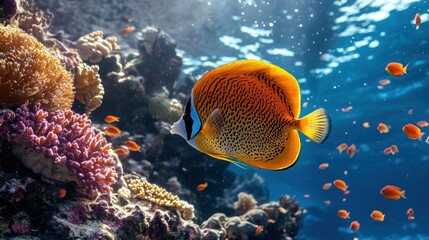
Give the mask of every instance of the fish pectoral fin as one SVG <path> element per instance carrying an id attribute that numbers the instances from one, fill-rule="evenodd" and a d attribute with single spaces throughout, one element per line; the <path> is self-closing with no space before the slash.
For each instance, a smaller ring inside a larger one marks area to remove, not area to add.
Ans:
<path id="1" fill-rule="evenodd" d="M 224 119 L 219 109 L 217 108 L 210 114 L 203 126 L 201 132 L 207 139 L 217 138 L 222 133 L 224 124 Z"/>

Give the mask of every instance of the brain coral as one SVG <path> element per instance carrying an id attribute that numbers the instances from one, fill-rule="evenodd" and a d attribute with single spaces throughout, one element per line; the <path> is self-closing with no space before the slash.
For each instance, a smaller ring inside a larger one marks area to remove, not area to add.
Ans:
<path id="1" fill-rule="evenodd" d="M 42 108 L 48 111 L 63 110 L 70 109 L 74 99 L 73 80 L 71 73 L 67 71 L 61 64 L 60 60 L 51 55 L 46 47 L 39 42 L 34 37 L 15 27 L 0 25 L 0 105 L 9 106 L 17 106 L 26 102 L 33 103 L 39 102 Z"/>

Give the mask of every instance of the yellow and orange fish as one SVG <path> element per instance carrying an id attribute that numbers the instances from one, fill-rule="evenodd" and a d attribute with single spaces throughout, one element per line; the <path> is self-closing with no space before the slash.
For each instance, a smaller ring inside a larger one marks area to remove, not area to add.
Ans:
<path id="1" fill-rule="evenodd" d="M 330 133 L 330 120 L 325 110 L 320 108 L 299 119 L 301 108 L 301 97 L 299 83 L 290 73 L 275 65 L 256 60 L 242 60 L 223 65 L 208 72 L 196 83 L 186 104 L 183 116 L 172 126 L 171 133 L 180 135 L 192 146 L 198 150 L 212 157 L 234 163 L 238 165 L 243 164 L 259 168 L 271 170 L 282 170 L 290 167 L 297 161 L 301 148 L 298 130 L 315 142 L 320 143 L 324 142 Z"/>
<path id="2" fill-rule="evenodd" d="M 417 126 L 420 127 L 425 127 L 429 126 L 429 123 L 426 121 L 419 121 L 418 123 L 417 121 Z"/>
<path id="3" fill-rule="evenodd" d="M 360 227 L 360 223 L 357 221 L 353 221 L 350 225 L 350 229 L 354 232 L 356 232 Z"/>
<path id="4" fill-rule="evenodd" d="M 395 62 L 392 62 L 388 64 L 385 69 L 391 76 L 395 76 L 397 77 L 407 73 L 407 68 L 409 64 L 407 64 L 404 68 L 403 64 Z"/>
<path id="5" fill-rule="evenodd" d="M 141 152 L 140 148 L 141 150 L 141 148 L 136 142 L 131 140 L 127 140 L 126 143 L 126 145 L 130 151 L 137 151 Z"/>
<path id="6" fill-rule="evenodd" d="M 67 192 L 65 188 L 60 188 L 58 192 L 58 197 L 60 198 L 64 198 L 65 197 Z"/>
<path id="7" fill-rule="evenodd" d="M 345 143 L 343 143 L 337 146 L 337 149 L 341 155 L 342 151 L 346 150 L 348 147 L 349 146 Z"/>
<path id="8" fill-rule="evenodd" d="M 384 221 L 385 216 L 386 215 L 381 212 L 377 210 L 374 210 L 370 215 L 371 218 L 376 221 Z"/>
<path id="9" fill-rule="evenodd" d="M 111 115 L 107 115 L 104 120 L 105 122 L 110 124 L 115 122 L 119 122 L 119 117 Z"/>
<path id="10" fill-rule="evenodd" d="M 394 200 L 398 200 L 401 198 L 406 198 L 405 195 L 405 190 L 401 190 L 399 187 L 391 185 L 386 185 L 381 189 L 380 194 L 387 199 Z"/>
<path id="11" fill-rule="evenodd" d="M 386 79 L 382 79 L 384 80 L 380 80 L 379 83 L 380 85 L 384 86 L 390 84 L 390 80 Z"/>
<path id="12" fill-rule="evenodd" d="M 404 133 L 405 133 L 408 138 L 413 139 L 417 139 L 422 140 L 422 136 L 426 133 L 420 131 L 422 130 L 418 127 L 412 124 L 406 124 L 402 129 Z"/>
<path id="13" fill-rule="evenodd" d="M 329 163 L 323 163 L 319 165 L 319 169 L 322 170 L 323 170 L 329 167 Z"/>
<path id="14" fill-rule="evenodd" d="M 380 133 L 388 133 L 389 131 L 389 127 L 384 123 L 379 123 L 377 129 Z"/>
<path id="15" fill-rule="evenodd" d="M 343 219 L 347 219 L 351 217 L 349 217 L 350 212 L 345 211 L 347 210 L 342 209 L 337 212 L 337 216 Z"/>
<path id="16" fill-rule="evenodd" d="M 370 127 L 369 122 L 364 122 L 363 125 L 364 128 L 369 128 Z"/>
<path id="17" fill-rule="evenodd" d="M 322 188 L 324 190 L 329 190 L 331 188 L 332 184 L 333 183 L 325 183 Z"/>
<path id="18" fill-rule="evenodd" d="M 129 155 L 129 151 L 128 148 L 123 147 L 119 147 L 115 149 L 114 152 L 119 156 L 123 156 L 125 157 Z"/>
<path id="19" fill-rule="evenodd" d="M 339 179 L 333 181 L 335 187 L 343 191 L 346 191 L 348 187 L 344 181 Z"/>
<path id="20" fill-rule="evenodd" d="M 416 13 L 415 17 L 414 18 L 414 23 L 416 27 L 416 29 L 420 29 L 419 28 L 421 24 L 421 18 L 419 14 L 420 13 Z"/>
<path id="21" fill-rule="evenodd" d="M 197 191 L 201 191 L 205 190 L 208 186 L 208 183 L 201 183 L 203 184 L 199 184 L 196 188 Z"/>
<path id="22" fill-rule="evenodd" d="M 407 211 L 408 220 L 414 220 L 415 219 L 414 214 L 414 210 L 411 208 L 410 207 Z"/>
<path id="23" fill-rule="evenodd" d="M 105 134 L 110 137 L 115 137 L 120 135 L 121 134 L 121 130 L 118 128 L 114 126 L 109 126 L 105 128 L 104 131 Z"/>
<path id="24" fill-rule="evenodd" d="M 355 144 L 351 144 L 347 149 L 346 152 L 349 157 L 349 158 L 353 158 L 354 154 L 355 156 L 356 150 L 356 146 Z"/>
<path id="25" fill-rule="evenodd" d="M 119 35 L 123 36 L 123 37 L 127 36 L 133 32 L 135 31 L 133 30 L 137 29 L 133 26 L 129 26 L 125 27 L 119 31 Z"/>

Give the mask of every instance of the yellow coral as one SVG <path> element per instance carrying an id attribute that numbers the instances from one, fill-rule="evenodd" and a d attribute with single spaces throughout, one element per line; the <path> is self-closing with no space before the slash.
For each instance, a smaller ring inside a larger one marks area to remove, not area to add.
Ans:
<path id="1" fill-rule="evenodd" d="M 74 99 L 73 82 L 72 75 L 61 65 L 60 60 L 51 55 L 47 49 L 37 39 L 18 28 L 10 26 L 0 26 L 0 105 L 9 106 L 15 106 L 20 105 L 28 101 L 31 103 L 40 102 L 42 108 L 48 111 L 54 111 L 60 109 L 70 109 Z"/>
<path id="2" fill-rule="evenodd" d="M 90 66 L 84 63 L 77 66 L 75 77 L 75 87 L 76 93 L 75 98 L 80 102 L 85 105 L 85 109 L 87 114 L 99 107 L 101 105 L 104 93 L 104 90 L 99 74 L 98 75 L 99 67 L 96 65 Z"/>
<path id="3" fill-rule="evenodd" d="M 194 218 L 194 207 L 190 204 L 185 201 L 179 199 L 179 197 L 169 192 L 163 188 L 156 185 L 148 182 L 144 179 L 134 178 L 136 179 L 130 179 L 128 183 L 128 187 L 133 191 L 138 198 L 146 200 L 161 206 L 173 207 L 179 211 L 185 219 L 189 220 Z"/>
<path id="4" fill-rule="evenodd" d="M 110 55 L 113 50 L 119 50 L 120 47 L 115 36 L 111 36 L 104 38 L 104 35 L 102 31 L 96 31 L 91 33 L 90 33 L 79 38 L 76 44 L 77 49 L 79 54 L 84 61 L 88 61 L 91 63 L 96 63 L 101 61 L 103 57 Z"/>

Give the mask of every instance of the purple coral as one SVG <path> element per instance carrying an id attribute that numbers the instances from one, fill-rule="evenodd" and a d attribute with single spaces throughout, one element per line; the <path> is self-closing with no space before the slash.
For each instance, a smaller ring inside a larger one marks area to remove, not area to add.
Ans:
<path id="1" fill-rule="evenodd" d="M 55 164 L 66 164 L 68 168 L 74 175 L 78 177 L 82 187 L 90 194 L 97 190 L 101 192 L 110 192 L 111 188 L 110 186 L 116 182 L 117 176 L 115 168 L 116 163 L 109 153 L 111 147 L 101 133 L 96 134 L 91 126 L 91 122 L 86 115 L 75 114 L 70 110 L 58 110 L 52 113 L 49 113 L 41 109 L 39 103 L 29 108 L 25 103 L 15 111 L 15 118 L 9 123 L 9 131 L 7 135 L 8 140 L 12 141 L 25 142 L 37 152 L 42 152 L 47 156 L 54 158 Z M 7 116 L 0 116 L 1 119 Z"/>

